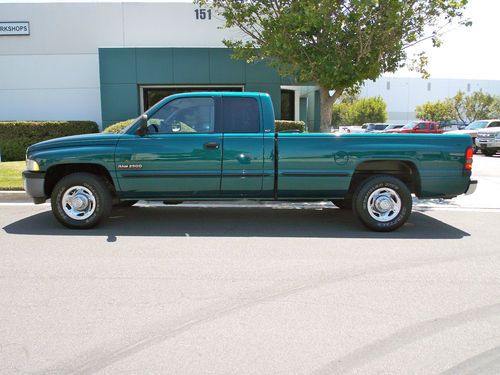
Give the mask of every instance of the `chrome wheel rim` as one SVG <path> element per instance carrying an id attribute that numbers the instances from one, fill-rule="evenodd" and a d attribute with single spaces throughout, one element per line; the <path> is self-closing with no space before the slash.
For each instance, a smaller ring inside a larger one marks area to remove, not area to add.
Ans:
<path id="1" fill-rule="evenodd" d="M 380 188 L 372 192 L 369 197 L 367 203 L 367 209 L 370 216 L 377 221 L 382 222 L 387 222 L 392 220 L 397 217 L 401 210 L 402 203 L 399 194 L 394 190 L 390 188 Z"/>
<path id="2" fill-rule="evenodd" d="M 95 212 L 96 204 L 96 199 L 93 193 L 87 188 L 83 186 L 73 186 L 68 188 L 63 195 L 61 203 L 62 203 L 62 207 L 66 215 L 72 219 L 77 220 L 84 220 L 88 218 Z"/>

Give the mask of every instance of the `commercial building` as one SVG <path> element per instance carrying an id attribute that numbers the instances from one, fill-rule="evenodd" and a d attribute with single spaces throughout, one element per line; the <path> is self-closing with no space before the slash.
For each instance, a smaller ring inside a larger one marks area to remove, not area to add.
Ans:
<path id="1" fill-rule="evenodd" d="M 112 123 L 137 116 L 161 98 L 174 92 L 200 90 L 262 91 L 271 94 L 277 118 L 305 120 L 310 130 L 319 129 L 319 92 L 315 86 L 295 84 L 263 63 L 251 64 L 230 58 L 231 53 L 223 44 L 223 39 L 241 35 L 235 30 L 222 29 L 222 20 L 213 13 L 186 2 L 89 2 L 0 3 L 0 120 L 94 120 L 104 127 Z M 459 89 L 466 91 L 481 89 L 494 93 L 500 93 L 500 81 L 429 80 L 392 78 L 382 78 L 375 82 L 366 82 L 362 95 L 380 95 L 387 101 L 390 119 L 394 121 L 405 121 L 413 118 L 416 104 L 454 94 Z"/>

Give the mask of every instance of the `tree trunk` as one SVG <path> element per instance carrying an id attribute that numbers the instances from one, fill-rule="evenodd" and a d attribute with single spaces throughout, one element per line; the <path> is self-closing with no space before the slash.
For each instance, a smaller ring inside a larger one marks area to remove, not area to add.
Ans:
<path id="1" fill-rule="evenodd" d="M 341 95 L 343 91 L 342 89 L 335 90 L 334 95 L 330 96 L 329 92 L 330 90 L 324 87 L 320 87 L 320 115 L 321 119 L 320 126 L 320 131 L 324 133 L 330 133 L 331 131 L 332 114 L 333 110 L 333 105 L 336 101 Z"/>

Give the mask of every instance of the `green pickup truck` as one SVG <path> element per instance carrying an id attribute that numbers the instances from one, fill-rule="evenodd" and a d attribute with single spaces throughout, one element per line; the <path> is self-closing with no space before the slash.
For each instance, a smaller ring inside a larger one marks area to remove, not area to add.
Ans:
<path id="1" fill-rule="evenodd" d="M 477 182 L 471 179 L 472 155 L 471 138 L 467 135 L 334 134 L 275 132 L 273 107 L 269 95 L 261 93 L 196 92 L 170 96 L 156 104 L 119 134 L 96 134 L 58 138 L 31 145 L 27 151 L 27 170 L 23 173 L 26 192 L 39 204 L 50 198 L 53 212 L 58 221 L 69 228 L 91 228 L 107 216 L 114 205 L 129 206 L 140 200 L 175 201 L 200 200 L 232 200 L 247 199 L 277 201 L 331 201 L 341 209 L 352 209 L 363 224 L 376 231 L 391 231 L 405 223 L 412 210 L 412 193 L 421 198 L 451 198 L 464 193 L 469 194 L 475 190 Z"/>

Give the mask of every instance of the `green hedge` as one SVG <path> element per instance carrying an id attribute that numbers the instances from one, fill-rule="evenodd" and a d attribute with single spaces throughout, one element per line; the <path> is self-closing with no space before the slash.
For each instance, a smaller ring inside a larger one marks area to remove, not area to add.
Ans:
<path id="1" fill-rule="evenodd" d="M 280 120 L 276 120 L 275 122 L 275 126 L 276 132 L 291 131 L 295 131 L 304 132 L 305 130 L 305 123 L 302 121 L 292 121 Z"/>
<path id="2" fill-rule="evenodd" d="M 131 119 L 123 121 L 122 121 L 109 126 L 102 132 L 106 133 L 119 133 L 126 127 L 131 124 L 134 120 L 135 119 Z"/>
<path id="3" fill-rule="evenodd" d="M 26 148 L 35 143 L 54 138 L 80 134 L 94 133 L 98 132 L 98 127 L 96 123 L 91 121 L 12 121 L 8 122 L 0 122 L 0 145 L 2 156 L 2 161 L 16 161 L 25 159 Z"/>

